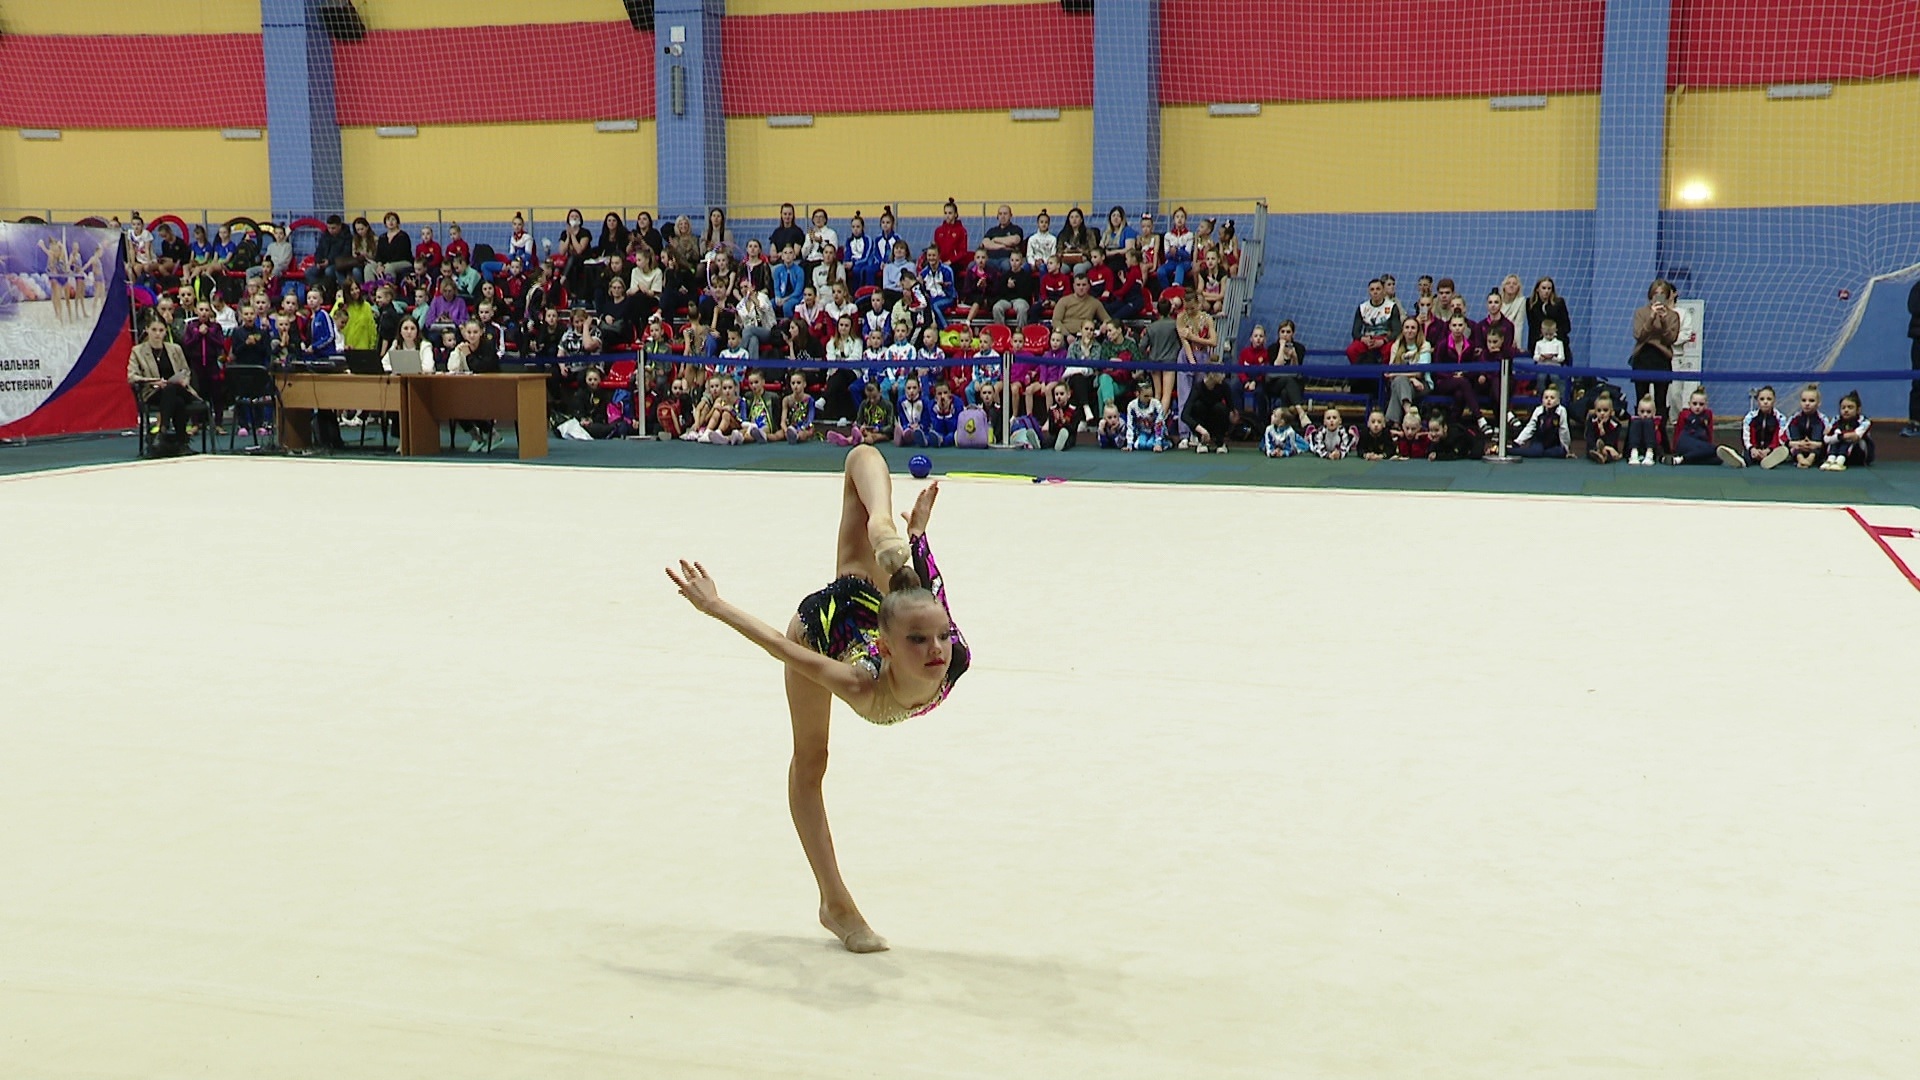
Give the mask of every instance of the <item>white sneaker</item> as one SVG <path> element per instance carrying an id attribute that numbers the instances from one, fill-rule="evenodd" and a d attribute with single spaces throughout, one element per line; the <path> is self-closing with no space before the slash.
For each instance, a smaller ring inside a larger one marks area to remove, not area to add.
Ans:
<path id="1" fill-rule="evenodd" d="M 1214 453 L 1223 454 L 1228 453 L 1228 448 L 1225 444 L 1215 449 Z"/>
<path id="2" fill-rule="evenodd" d="M 1209 452 L 1209 448 L 1205 442 L 1201 441 L 1194 444 L 1193 449 L 1200 454 L 1205 454 Z"/>
<path id="3" fill-rule="evenodd" d="M 1772 469 L 1785 462 L 1790 456 L 1790 450 L 1783 444 L 1772 449 L 1762 458 L 1761 465 L 1763 469 Z"/>
<path id="4" fill-rule="evenodd" d="M 1722 445 L 1716 448 L 1716 452 L 1724 466 L 1735 468 L 1745 468 L 1747 464 L 1744 458 L 1739 452 L 1728 446 Z"/>
<path id="5" fill-rule="evenodd" d="M 1182 437 L 1179 441 L 1176 448 L 1183 451 L 1192 448 L 1192 442 L 1190 438 Z"/>
<path id="6" fill-rule="evenodd" d="M 1627 460 L 1627 464 L 1631 466 L 1637 466 L 1641 464 L 1641 451 L 1637 449 L 1632 449 Z"/>

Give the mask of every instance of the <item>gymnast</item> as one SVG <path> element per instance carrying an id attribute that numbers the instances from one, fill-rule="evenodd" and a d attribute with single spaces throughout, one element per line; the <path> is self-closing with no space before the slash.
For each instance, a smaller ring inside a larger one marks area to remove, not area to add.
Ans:
<path id="1" fill-rule="evenodd" d="M 905 539 L 893 518 L 890 477 L 885 459 L 872 446 L 855 446 L 846 458 L 834 582 L 803 599 L 785 634 L 720 598 L 715 581 L 699 563 L 683 561 L 665 573 L 696 610 L 720 620 L 782 662 L 795 746 L 788 779 L 790 813 L 820 890 L 819 920 L 853 953 L 877 952 L 889 948 L 858 910 L 838 868 L 824 806 L 822 783 L 827 763 L 830 704 L 836 695 L 870 723 L 889 725 L 936 708 L 970 664 L 970 653 L 947 608 L 943 584 L 924 535 L 938 491 L 938 482 L 922 491 L 908 515 Z"/>

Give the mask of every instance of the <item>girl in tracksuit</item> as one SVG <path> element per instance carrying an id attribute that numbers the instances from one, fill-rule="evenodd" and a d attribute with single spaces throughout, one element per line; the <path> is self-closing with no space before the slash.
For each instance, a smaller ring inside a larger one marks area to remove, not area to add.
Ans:
<path id="1" fill-rule="evenodd" d="M 1744 458 L 1748 464 L 1758 463 L 1764 468 L 1774 468 L 1789 456 L 1786 446 L 1787 418 L 1775 408 L 1775 390 L 1770 386 L 1764 386 L 1755 394 L 1755 406 L 1743 419 L 1741 427 Z"/>
<path id="2" fill-rule="evenodd" d="M 1687 409 L 1675 420 L 1673 442 L 1673 465 L 1717 465 L 1720 459 L 1713 440 L 1713 417 L 1704 391 L 1693 391 Z"/>
<path id="3" fill-rule="evenodd" d="M 1822 470 L 1839 471 L 1851 466 L 1857 467 L 1871 465 L 1875 456 L 1873 443 L 1870 434 L 1870 422 L 1862 413 L 1862 403 L 1857 391 L 1851 391 L 1842 398 L 1839 416 L 1828 429 L 1825 441 L 1828 449 L 1828 456 L 1821 466 Z"/>
<path id="4" fill-rule="evenodd" d="M 1560 401 L 1558 388 L 1550 386 L 1542 391 L 1540 405 L 1535 408 L 1513 446 L 1513 452 L 1518 456 L 1532 458 L 1564 458 L 1568 456 L 1571 440 L 1567 411 Z"/>
<path id="5" fill-rule="evenodd" d="M 1832 423 L 1820 411 L 1821 396 L 1817 386 L 1809 386 L 1800 393 L 1800 409 L 1787 423 L 1786 434 L 1787 446 L 1798 468 L 1812 468 L 1822 465 L 1826 454 L 1826 435 Z"/>

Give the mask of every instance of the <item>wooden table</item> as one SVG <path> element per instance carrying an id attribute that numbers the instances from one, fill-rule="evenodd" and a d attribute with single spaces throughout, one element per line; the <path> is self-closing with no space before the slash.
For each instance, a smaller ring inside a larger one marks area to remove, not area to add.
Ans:
<path id="1" fill-rule="evenodd" d="M 309 372 L 286 372 L 278 376 L 279 400 L 276 424 L 281 444 L 289 449 L 306 449 L 312 442 L 311 420 L 313 410 L 362 410 L 383 413 L 402 412 L 404 396 L 402 377 L 389 375 L 328 374 Z"/>
<path id="2" fill-rule="evenodd" d="M 540 373 L 474 375 L 437 374 L 399 377 L 404 385 L 404 403 L 401 409 L 401 454 L 406 455 L 432 455 L 441 451 L 440 425 L 449 420 L 509 422 L 515 425 L 519 459 L 530 459 L 548 456 L 547 375 Z"/>

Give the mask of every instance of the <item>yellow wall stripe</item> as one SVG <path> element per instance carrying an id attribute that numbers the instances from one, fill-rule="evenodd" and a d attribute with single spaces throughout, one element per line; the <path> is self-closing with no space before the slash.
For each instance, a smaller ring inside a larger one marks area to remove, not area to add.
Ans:
<path id="1" fill-rule="evenodd" d="M 24 0 L 1 5 L 5 32 L 18 35 L 162 35 L 259 33 L 261 28 L 260 0 Z M 103 77 L 107 73 L 87 73 L 93 77 Z"/>
<path id="2" fill-rule="evenodd" d="M 343 167 L 346 203 L 351 207 L 409 209 L 498 209 L 497 213 L 467 213 L 476 220 L 507 220 L 515 207 L 567 205 L 606 208 L 654 209 L 656 143 L 653 122 L 642 120 L 636 132 L 600 133 L 590 122 L 422 126 L 416 138 L 380 138 L 372 127 L 342 129 Z"/>
<path id="3" fill-rule="evenodd" d="M 1007 111 L 918 114 L 819 114 L 810 128 L 769 128 L 764 117 L 738 117 L 727 120 L 729 201 L 742 215 L 758 215 L 784 201 L 865 208 L 871 220 L 882 202 L 924 205 L 902 213 L 937 213 L 937 206 L 951 195 L 962 203 L 988 201 L 1056 205 L 1086 200 L 1091 190 L 1092 113 L 1087 109 L 1065 109 L 1059 121 L 1014 122 Z"/>
<path id="4" fill-rule="evenodd" d="M 266 140 L 228 141 L 216 130 L 65 130 L 60 141 L 22 141 L 15 129 L 0 130 L 0 206 L 31 212 L 81 211 L 60 217 L 118 214 L 124 219 L 132 208 L 142 210 L 149 218 L 172 209 L 211 208 L 225 216 L 265 214 L 270 198 Z M 192 168 L 179 168 L 181 162 L 192 162 Z"/>
<path id="5" fill-rule="evenodd" d="M 1553 96 L 1544 110 L 1492 111 L 1486 98 L 1282 104 L 1266 104 L 1257 117 L 1210 117 L 1204 106 L 1164 108 L 1162 114 L 1162 194 L 1169 199 L 1268 197 L 1275 212 L 1389 212 L 1592 209 L 1594 204 L 1598 109 L 1597 95 Z"/>
<path id="6" fill-rule="evenodd" d="M 435 29 L 453 27 L 505 26 L 583 22 L 625 22 L 625 15 L 621 0 L 540 0 L 531 4 L 525 0 L 461 0 L 457 3 L 446 0 L 359 0 L 357 7 L 371 30 Z"/>
<path id="7" fill-rule="evenodd" d="M 1667 206 L 1750 207 L 1870 204 L 1920 201 L 1920 79 L 1903 79 L 1871 84 L 1838 84 L 1828 99 L 1769 101 L 1763 88 L 1687 91 L 1674 97 L 1669 110 Z M 1679 190 L 1693 183 L 1703 184 L 1712 197 L 1701 204 L 1680 200 Z"/>

